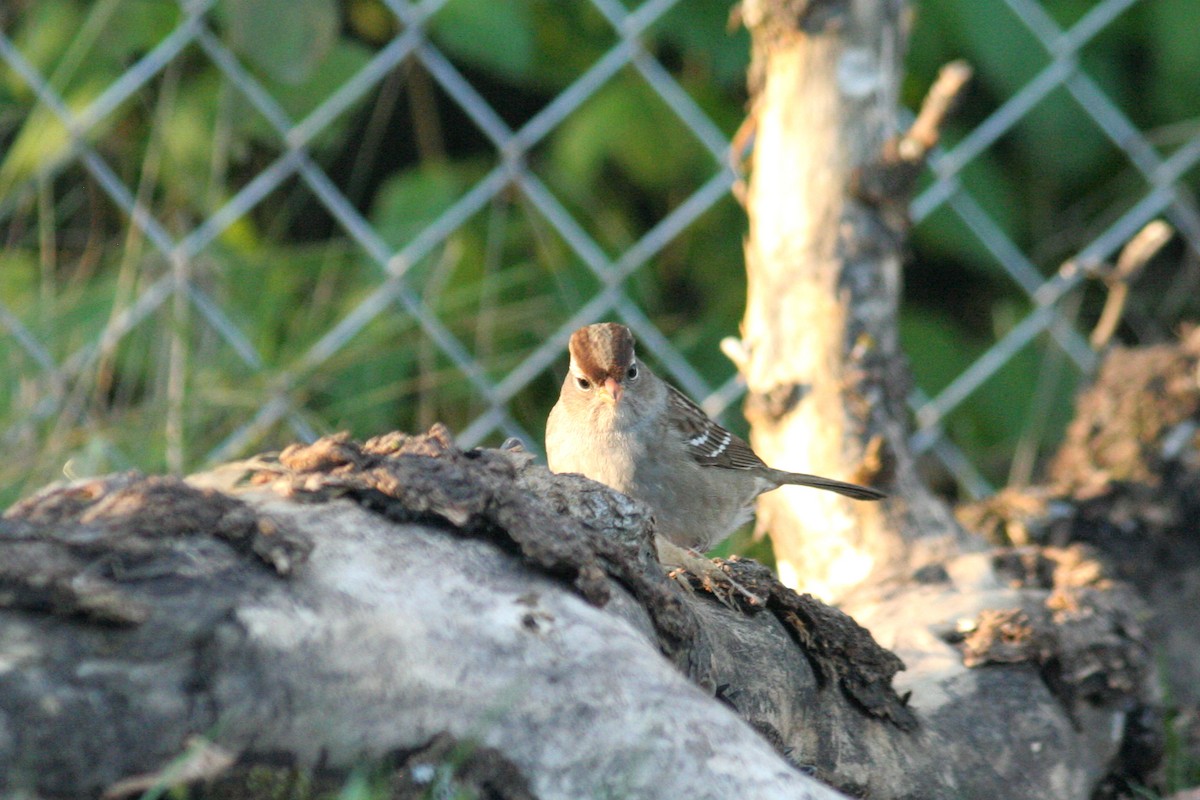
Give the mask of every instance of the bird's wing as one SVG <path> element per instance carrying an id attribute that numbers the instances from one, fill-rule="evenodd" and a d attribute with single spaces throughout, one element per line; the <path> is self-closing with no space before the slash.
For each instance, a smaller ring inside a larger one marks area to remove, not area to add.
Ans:
<path id="1" fill-rule="evenodd" d="M 678 390 L 668 384 L 668 402 L 673 412 L 671 416 L 677 430 L 683 439 L 688 452 L 696 462 L 702 465 L 732 469 L 750 469 L 766 466 L 745 441 L 730 432 L 707 416 L 702 409 Z"/>

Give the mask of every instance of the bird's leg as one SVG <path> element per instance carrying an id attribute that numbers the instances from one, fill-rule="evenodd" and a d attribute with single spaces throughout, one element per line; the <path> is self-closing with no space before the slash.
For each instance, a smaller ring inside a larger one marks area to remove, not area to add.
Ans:
<path id="1" fill-rule="evenodd" d="M 698 578 L 705 588 L 725 604 L 732 607 L 729 601 L 729 592 L 720 592 L 719 587 L 739 593 L 752 605 L 762 605 L 765 601 L 747 589 L 734 579 L 717 564 L 694 549 L 681 547 L 658 535 L 656 542 L 658 557 L 661 564 L 668 569 L 668 577 L 678 581 L 681 574 L 687 572 Z M 691 589 L 686 582 L 681 582 L 687 588 Z"/>

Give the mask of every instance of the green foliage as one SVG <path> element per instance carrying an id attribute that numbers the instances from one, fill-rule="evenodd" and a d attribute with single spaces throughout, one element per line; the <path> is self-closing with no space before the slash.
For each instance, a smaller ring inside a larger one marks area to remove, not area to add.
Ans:
<path id="1" fill-rule="evenodd" d="M 1200 48 L 1195 47 L 1195 41 L 1189 26 L 1180 22 L 1196 10 L 1190 0 L 1157 0 L 1138 7 L 1139 24 L 1144 26 L 1142 37 L 1151 45 L 1145 55 L 1150 61 L 1151 68 L 1146 75 L 1138 76 L 1137 84 L 1130 89 L 1149 100 L 1142 107 L 1151 121 L 1192 119 L 1200 105 L 1200 87 L 1193 77 L 1200 73 Z"/>
<path id="2" fill-rule="evenodd" d="M 0 468 L 0 506 L 56 476 L 130 468 L 196 468 L 274 396 L 287 396 L 306 425 L 367 436 L 389 428 L 420 428 L 439 418 L 459 429 L 487 408 L 477 389 L 411 320 L 406 302 L 420 303 L 463 345 L 490 379 L 499 381 L 603 288 L 601 273 L 722 167 L 632 65 L 618 71 L 520 157 L 597 246 L 604 264 L 588 264 L 520 190 L 509 186 L 477 208 L 444 241 L 425 242 L 421 235 L 503 162 L 493 146 L 444 89 L 413 59 L 344 105 L 328 124 L 283 137 L 196 44 L 81 134 L 175 241 L 191 233 L 300 143 L 396 254 L 417 244 L 414 263 L 378 263 L 325 211 L 308 182 L 294 175 L 223 227 L 182 269 L 254 351 L 251 362 L 215 332 L 202 307 L 164 293 L 159 304 L 128 320 L 129 304 L 153 286 L 170 288 L 174 266 L 115 206 L 80 162 L 67 129 L 16 71 L 0 66 L 0 303 L 53 363 L 71 365 L 61 381 L 0 326 L 0 435 L 10 456 Z M 1058 87 L 967 165 L 958 180 L 998 226 L 1047 275 L 1141 194 L 1144 183 L 1069 91 Z M 585 0 L 449 0 L 421 24 L 429 39 L 508 125 L 517 131 L 620 42 L 610 23 Z M 219 0 L 203 21 L 294 126 L 305 122 L 404 29 L 382 0 Z M 945 206 L 915 229 L 902 334 L 920 387 L 933 396 L 1031 308 L 981 239 Z M 737 329 L 745 293 L 741 245 L 747 221 L 730 197 L 693 222 L 622 285 L 709 382 L 722 383 L 733 373 L 717 342 Z M 186 19 L 180 4 L 155 0 L 16 0 L 5 12 L 6 36 L 74 113 L 81 113 Z M 1122 13 L 1079 54 L 1079 67 L 1167 155 L 1194 133 L 1200 58 L 1192 33 L 1190 0 L 1155 0 Z M 919 0 L 903 100 L 915 108 L 942 62 L 964 56 L 979 75 L 944 139 L 950 149 L 1054 60 L 1006 4 Z M 639 40 L 727 138 L 744 117 L 748 34 L 727 28 L 728 0 L 681 0 Z M 1036 421 L 1053 442 L 1072 380 L 1030 401 L 1054 345 L 1039 338 L 945 422 L 957 439 L 1000 481 L 1016 440 Z M 508 405 L 515 420 L 537 438 L 560 379 L 557 361 Z M 285 417 L 266 423 L 244 446 L 272 448 L 295 437 Z M 1068 28 L 1093 7 L 1084 0 L 1046 0 L 1049 17 Z M 354 309 L 370 298 L 384 313 L 358 321 Z M 182 428 L 170 434 L 165 419 L 173 412 Z"/>
<path id="3" fill-rule="evenodd" d="M 222 6 L 232 49 L 272 80 L 281 84 L 302 85 L 314 77 L 335 44 L 338 30 L 338 9 L 334 0 L 225 0 Z"/>
<path id="4" fill-rule="evenodd" d="M 265 71 L 257 75 L 292 124 L 301 123 L 323 103 L 366 65 L 372 54 L 364 45 L 354 41 L 338 40 L 310 64 L 307 60 L 302 67 L 290 68 L 285 72 L 277 70 Z M 244 134 L 257 144 L 273 148 L 278 147 L 279 135 L 275 130 L 244 97 L 235 94 L 236 109 L 232 115 L 233 124 L 239 128 L 245 126 Z M 315 134 L 312 143 L 319 147 L 345 148 L 350 121 L 344 114 Z M 258 0 L 245 0 L 251 5 L 256 5 Z"/>
<path id="5" fill-rule="evenodd" d="M 519 0 L 451 0 L 435 16 L 429 28 L 436 41 L 448 51 L 472 66 L 507 80 L 518 82 L 528 77 L 534 64 L 535 46 L 535 19 L 530 3 Z"/>
<path id="6" fill-rule="evenodd" d="M 713 158 L 705 156 L 700 146 L 649 87 L 629 70 L 609 83 L 567 120 L 553 140 L 550 159 L 555 177 L 579 196 L 600 184 L 606 166 L 614 167 L 636 186 L 645 190 L 664 190 L 674 181 L 697 178 L 706 166 L 711 173 Z M 642 143 L 640 147 L 629 147 L 630 142 Z"/>
<path id="7" fill-rule="evenodd" d="M 396 174 L 383 183 L 379 191 L 372 215 L 374 226 L 391 247 L 399 249 L 411 243 L 420 233 L 453 205 L 483 174 L 483 170 L 470 163 L 453 163 L 434 161 Z"/>

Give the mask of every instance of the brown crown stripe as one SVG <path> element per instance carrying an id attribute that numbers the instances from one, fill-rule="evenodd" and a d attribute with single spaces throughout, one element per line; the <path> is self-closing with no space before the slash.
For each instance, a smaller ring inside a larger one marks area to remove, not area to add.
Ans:
<path id="1" fill-rule="evenodd" d="M 634 359 L 634 338 L 626 326 L 615 323 L 598 323 L 581 328 L 573 333 L 569 345 L 570 354 L 579 370 L 587 377 L 598 383 L 610 376 L 619 382 Z"/>

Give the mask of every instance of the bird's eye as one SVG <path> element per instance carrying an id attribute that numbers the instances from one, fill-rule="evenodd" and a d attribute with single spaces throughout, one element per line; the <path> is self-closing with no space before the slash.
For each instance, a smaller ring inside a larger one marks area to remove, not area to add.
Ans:
<path id="1" fill-rule="evenodd" d="M 636 364 L 631 364 L 628 368 L 626 374 L 627 380 L 632 381 L 637 380 L 639 372 Z"/>
<path id="2" fill-rule="evenodd" d="M 592 388 L 592 384 L 588 379 L 581 377 L 576 377 L 576 382 L 579 389 L 583 391 L 588 391 Z"/>

